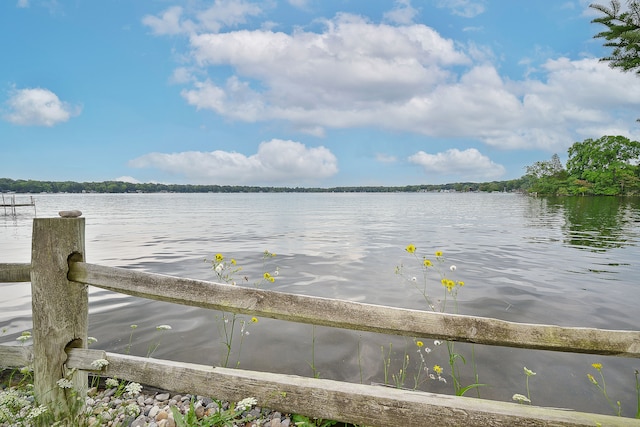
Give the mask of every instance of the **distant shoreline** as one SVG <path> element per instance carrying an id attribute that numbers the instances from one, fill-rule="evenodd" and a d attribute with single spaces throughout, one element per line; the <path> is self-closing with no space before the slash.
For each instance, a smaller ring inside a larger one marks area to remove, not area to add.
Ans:
<path id="1" fill-rule="evenodd" d="M 460 183 L 412 185 L 400 186 L 351 186 L 329 187 L 286 187 L 235 185 L 160 184 L 154 183 L 133 183 L 118 181 L 88 182 L 20 180 L 0 178 L 0 193 L 40 194 L 45 193 L 378 193 L 401 192 L 435 192 L 444 191 L 467 192 L 527 192 L 524 187 L 527 182 L 524 178 L 506 181 L 495 181 L 483 183 L 464 182 Z"/>

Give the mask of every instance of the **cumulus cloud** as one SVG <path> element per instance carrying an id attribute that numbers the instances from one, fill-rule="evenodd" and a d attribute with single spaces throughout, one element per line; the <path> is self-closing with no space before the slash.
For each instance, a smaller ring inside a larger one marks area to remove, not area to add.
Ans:
<path id="1" fill-rule="evenodd" d="M 259 144 L 257 153 L 248 156 L 240 153 L 217 150 L 210 152 L 150 153 L 129 161 L 129 165 L 138 168 L 155 168 L 176 175 L 181 175 L 192 181 L 205 184 L 228 184 L 273 185 L 281 184 L 296 185 L 307 182 L 312 182 L 335 175 L 338 171 L 337 159 L 331 151 L 324 147 L 308 147 L 301 143 L 289 140 L 273 139 Z"/>
<path id="2" fill-rule="evenodd" d="M 258 12 L 241 1 L 239 11 L 206 31 L 202 15 L 193 12 L 189 20 L 182 10 L 167 9 L 168 17 L 157 18 L 167 22 L 165 33 L 185 31 L 190 26 L 187 55 L 191 62 L 177 70 L 172 79 L 185 85 L 181 93 L 186 102 L 198 109 L 212 111 L 231 120 L 250 122 L 279 122 L 297 131 L 320 137 L 329 129 L 372 127 L 440 138 L 470 138 L 501 149 L 541 149 L 561 153 L 577 140 L 597 136 L 596 130 L 613 127 L 629 129 L 640 106 L 640 88 L 635 75 L 615 70 L 593 58 L 574 60 L 563 58 L 550 59 L 518 81 L 503 77 L 495 63 L 497 58 L 487 47 L 453 42 L 426 25 L 410 23 L 415 11 L 408 0 L 399 0 L 394 9 L 387 13 L 385 23 L 375 23 L 362 16 L 344 13 L 317 22 L 323 26 L 316 31 L 298 28 L 288 34 L 267 29 L 218 31 Z M 439 3 L 465 16 L 483 13 L 485 1 L 456 0 Z"/>
<path id="3" fill-rule="evenodd" d="M 147 15 L 142 19 L 143 24 L 149 27 L 155 35 L 174 35 L 183 33 L 188 34 L 198 31 L 210 31 L 215 33 L 219 32 L 222 28 L 237 26 L 235 25 L 246 23 L 249 17 L 260 15 L 263 11 L 258 5 L 242 0 L 215 0 L 211 6 L 203 10 L 195 11 L 193 19 L 186 17 L 184 7 L 176 6 L 170 7 L 162 12 L 159 16 Z"/>
<path id="4" fill-rule="evenodd" d="M 30 126 L 45 126 L 50 127 L 60 123 L 68 121 L 71 117 L 80 113 L 80 107 L 74 107 L 65 102 L 61 101 L 56 94 L 47 89 L 39 88 L 30 88 L 26 89 L 13 89 L 8 100 L 6 101 L 7 111 L 4 115 L 5 120 L 17 125 Z"/>
<path id="5" fill-rule="evenodd" d="M 420 151 L 407 158 L 409 162 L 422 167 L 425 173 L 429 175 L 454 175 L 464 177 L 464 179 L 477 180 L 491 180 L 500 178 L 505 172 L 505 168 L 501 165 L 495 163 L 485 156 L 480 153 L 477 149 L 472 148 L 461 151 L 457 149 L 452 149 L 434 154 L 430 154 L 423 151 Z"/>
<path id="6" fill-rule="evenodd" d="M 413 23 L 413 18 L 417 15 L 418 11 L 412 7 L 410 0 L 396 0 L 396 6 L 393 10 L 389 11 L 384 14 L 384 18 L 388 21 L 398 24 L 408 25 Z"/>

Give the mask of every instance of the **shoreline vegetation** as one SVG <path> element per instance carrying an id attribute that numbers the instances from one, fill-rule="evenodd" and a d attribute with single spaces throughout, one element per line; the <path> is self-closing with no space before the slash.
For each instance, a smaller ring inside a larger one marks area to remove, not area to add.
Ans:
<path id="1" fill-rule="evenodd" d="M 525 167 L 526 173 L 520 178 L 502 181 L 480 182 L 462 182 L 442 184 L 425 184 L 398 186 L 283 187 L 272 186 L 172 184 L 152 183 L 136 183 L 117 181 L 92 182 L 17 180 L 0 177 L 0 193 L 202 193 L 358 193 L 413 192 L 512 192 L 536 195 L 567 196 L 603 195 L 608 196 L 640 195 L 640 142 L 631 140 L 622 136 L 604 136 L 596 140 L 590 139 L 575 143 L 568 149 L 566 165 L 562 163 L 558 155 L 554 153 L 548 161 L 539 161 Z"/>
<path id="2" fill-rule="evenodd" d="M 523 192 L 526 179 L 522 178 L 513 180 L 478 183 L 467 182 L 459 183 L 411 185 L 401 186 L 351 186 L 329 187 L 293 187 L 230 185 L 165 184 L 155 183 L 133 183 L 118 181 L 89 182 L 17 180 L 6 178 L 0 178 L 0 193 L 21 193 L 28 194 L 51 193 L 348 193 L 361 192 L 365 193 L 404 192 L 433 192 L 446 191 L 469 192 Z"/>

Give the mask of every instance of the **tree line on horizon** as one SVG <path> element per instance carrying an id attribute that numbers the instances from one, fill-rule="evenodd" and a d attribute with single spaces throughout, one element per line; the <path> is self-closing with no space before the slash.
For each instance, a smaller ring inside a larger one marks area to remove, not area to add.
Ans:
<path id="1" fill-rule="evenodd" d="M 575 143 L 569 148 L 566 168 L 562 163 L 559 156 L 555 153 L 550 160 L 536 162 L 526 168 L 526 174 L 518 179 L 480 183 L 468 182 L 393 186 L 295 187 L 252 186 L 236 185 L 214 185 L 135 183 L 116 181 L 90 182 L 19 180 L 0 178 L 0 192 L 32 193 L 158 193 L 162 192 L 183 193 L 315 193 L 346 192 L 424 192 L 445 191 L 468 192 L 517 192 L 559 196 L 582 195 L 640 195 L 640 142 L 631 140 L 622 136 L 604 136 L 596 140 L 590 139 Z"/>
<path id="2" fill-rule="evenodd" d="M 514 180 L 479 183 L 467 182 L 443 184 L 429 184 L 398 186 L 352 186 L 330 187 L 285 187 L 263 186 L 227 185 L 166 184 L 152 183 L 133 183 L 118 181 L 88 182 L 60 181 L 16 180 L 5 178 L 0 178 L 0 193 L 10 192 L 31 194 L 44 193 L 160 193 L 164 192 L 175 193 L 309 193 L 356 192 L 360 193 L 389 192 L 476 191 L 488 192 L 503 191 L 521 191 L 523 178 Z"/>

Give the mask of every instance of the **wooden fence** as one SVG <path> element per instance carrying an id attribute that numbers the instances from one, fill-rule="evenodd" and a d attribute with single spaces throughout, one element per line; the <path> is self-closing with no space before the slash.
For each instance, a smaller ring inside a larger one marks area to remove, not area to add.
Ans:
<path id="1" fill-rule="evenodd" d="M 369 426 L 540 426 L 640 426 L 640 420 L 487 400 L 296 376 L 208 366 L 139 357 L 87 349 L 88 307 L 87 286 L 92 286 L 139 297 L 193 306 L 310 324 L 419 338 L 440 339 L 501 346 L 640 358 L 640 331 L 622 331 L 517 323 L 488 318 L 428 312 L 263 290 L 107 267 L 87 263 L 84 258 L 85 220 L 70 213 L 61 213 L 62 218 L 35 218 L 33 225 L 31 264 L 0 264 L 0 282 L 31 282 L 33 315 L 33 347 L 0 346 L 0 366 L 11 367 L 34 366 L 34 391 L 40 402 L 64 410 L 68 397 L 64 390 L 56 386 L 56 382 L 72 369 L 75 388 L 82 393 L 86 390 L 88 373 L 114 377 L 176 392 L 196 394 L 234 401 L 250 396 L 257 398 L 260 405 L 284 412 Z M 108 359 L 109 365 L 97 373 L 91 363 L 97 359 Z"/>

